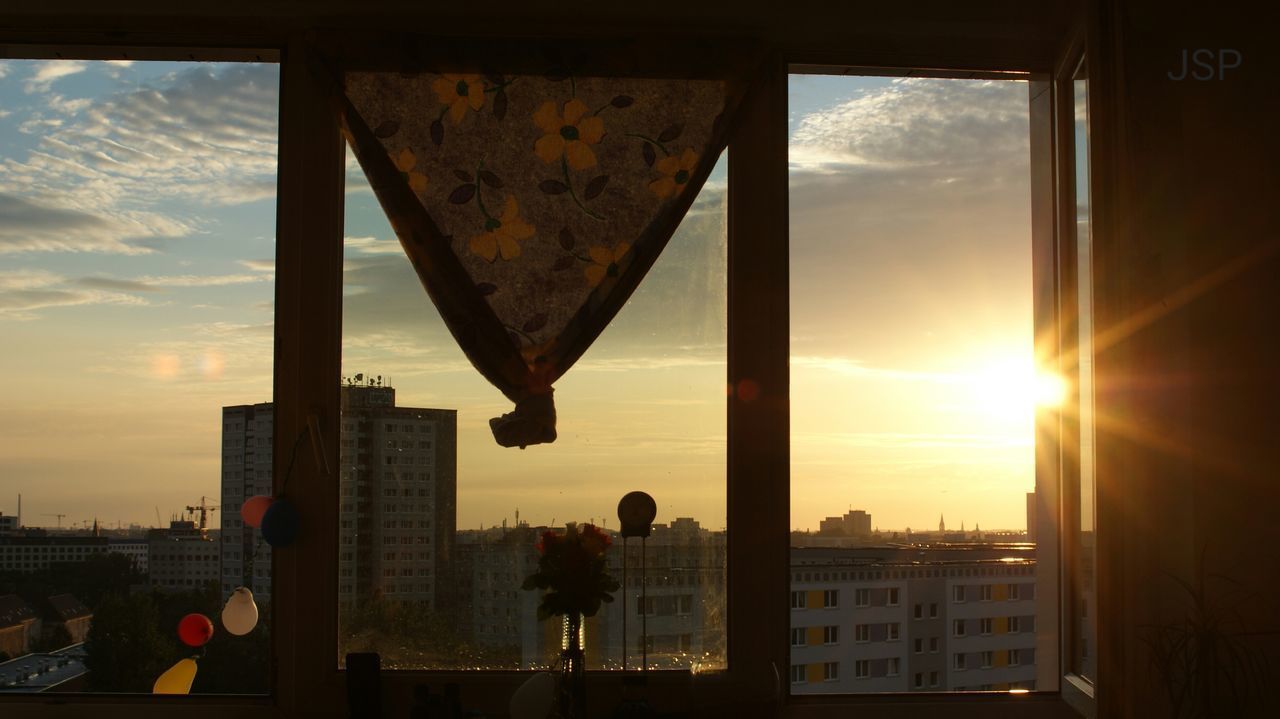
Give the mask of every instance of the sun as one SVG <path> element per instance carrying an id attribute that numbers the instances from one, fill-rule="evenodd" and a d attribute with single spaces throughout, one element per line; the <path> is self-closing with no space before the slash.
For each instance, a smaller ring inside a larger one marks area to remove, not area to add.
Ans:
<path id="1" fill-rule="evenodd" d="M 1030 357 L 1023 358 L 1003 357 L 984 362 L 965 376 L 964 382 L 968 388 L 973 406 L 984 414 L 996 419 L 1033 422 L 1036 409 L 1061 407 L 1067 399 L 1068 385 L 1064 378 L 1056 374 L 1039 369 Z"/>

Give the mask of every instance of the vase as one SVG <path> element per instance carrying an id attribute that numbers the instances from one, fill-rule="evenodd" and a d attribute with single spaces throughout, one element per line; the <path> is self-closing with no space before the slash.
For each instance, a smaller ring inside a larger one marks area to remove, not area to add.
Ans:
<path id="1" fill-rule="evenodd" d="M 587 719 L 585 693 L 586 687 L 585 660 L 583 648 L 583 615 L 579 612 L 568 612 L 563 617 L 563 628 L 560 675 L 557 695 L 558 715 L 561 719 Z"/>

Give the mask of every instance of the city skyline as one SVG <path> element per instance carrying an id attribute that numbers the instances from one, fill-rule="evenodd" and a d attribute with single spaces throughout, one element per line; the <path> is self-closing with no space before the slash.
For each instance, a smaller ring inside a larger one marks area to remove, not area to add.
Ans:
<path id="1" fill-rule="evenodd" d="M 7 221 L 0 233 L 0 323 L 22 352 L 6 353 L 0 371 L 17 378 L 0 413 L 0 508 L 10 515 L 21 491 L 25 518 L 150 524 L 203 496 L 217 496 L 219 457 L 216 431 L 221 406 L 271 402 L 275 65 L 7 61 L 0 72 L 0 209 Z M 1029 234 L 1026 224 L 1025 83 L 796 77 L 792 85 L 792 247 L 793 299 L 793 320 L 793 522 L 794 527 L 816 529 L 831 496 L 872 508 L 880 528 L 929 527 L 940 513 L 997 530 L 1022 527 L 1022 494 L 1032 487 L 1030 409 L 1007 386 L 1030 387 Z M 354 161 L 348 165 L 343 371 L 390 376 L 407 405 L 459 410 L 459 527 L 492 526 L 515 514 L 540 522 L 610 518 L 618 496 L 640 487 L 658 498 L 660 519 L 691 516 L 716 529 L 725 525 L 725 158 L 636 295 L 583 359 L 556 385 L 561 435 L 556 444 L 520 452 L 495 447 L 486 423 L 511 405 L 473 370 L 434 313 Z M 828 281 L 858 289 L 836 304 L 822 298 Z M 957 270 L 946 293 L 924 291 L 941 272 Z M 929 109 L 944 101 L 957 111 L 943 118 Z M 899 189 L 894 197 L 873 189 L 868 179 Z"/>

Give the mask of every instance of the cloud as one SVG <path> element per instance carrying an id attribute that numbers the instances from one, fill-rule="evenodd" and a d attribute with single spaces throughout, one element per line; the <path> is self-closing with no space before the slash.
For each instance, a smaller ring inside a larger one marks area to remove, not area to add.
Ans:
<path id="1" fill-rule="evenodd" d="M 816 172 L 838 171 L 850 168 L 932 168 L 947 176 L 1024 164 L 1028 149 L 1027 89 L 1025 83 L 1006 81 L 965 81 L 912 78 L 895 81 L 888 87 L 871 90 L 847 102 L 802 117 L 791 141 L 790 160 L 793 170 Z"/>
<path id="2" fill-rule="evenodd" d="M 55 118 L 36 112 L 20 129 L 39 136 L 36 146 L 26 157 L 0 160 L 0 196 L 9 195 L 24 203 L 97 218 L 99 234 L 70 234 L 57 238 L 23 238 L 15 227 L 0 230 L 0 252 L 78 250 L 126 253 L 147 251 L 147 243 L 130 240 L 186 236 L 202 228 L 190 215 L 202 216 L 202 207 L 250 202 L 274 196 L 276 184 L 278 69 L 275 65 L 240 64 L 223 66 L 200 65 L 166 77 L 154 84 L 96 99 L 49 98 L 48 110 L 62 114 Z M 88 67 L 80 63 L 40 63 L 31 81 L 50 82 Z"/>
<path id="3" fill-rule="evenodd" d="M 108 288 L 84 288 L 68 285 L 64 276 L 44 270 L 23 269 L 0 271 L 0 320 L 29 320 L 35 318 L 34 311 L 48 308 L 87 305 L 112 304 L 137 305 L 148 304 L 145 300 L 134 295 Z"/>
<path id="4" fill-rule="evenodd" d="M 78 60 L 51 60 L 38 63 L 35 71 L 24 85 L 24 91 L 29 94 L 47 91 L 55 81 L 64 77 L 80 73 L 86 70 L 88 66 L 86 62 Z"/>
<path id="5" fill-rule="evenodd" d="M 373 237 L 344 237 L 344 248 L 368 255 L 380 255 L 387 254 L 398 255 L 403 253 L 403 249 L 398 239 L 380 240 Z"/>
<path id="6" fill-rule="evenodd" d="M 77 280 L 77 284 L 82 286 L 113 290 L 139 292 L 156 292 L 168 288 L 209 287 L 217 287 L 255 283 L 274 280 L 272 274 L 261 273 L 257 274 L 191 275 L 161 276 L 144 276 L 133 279 L 123 279 L 104 277 L 84 277 Z"/>
<path id="7" fill-rule="evenodd" d="M 251 270 L 262 272 L 274 272 L 275 268 L 275 261 L 272 259 L 257 259 L 255 260 L 239 260 L 239 264 Z"/>
<path id="8" fill-rule="evenodd" d="M 137 241 L 146 238 L 169 237 L 187 234 L 190 229 L 182 224 L 152 213 L 128 211 L 111 214 L 91 213 L 68 206 L 50 205 L 0 191 L 0 254 L 36 251 L 93 251 L 123 254 L 143 254 L 151 251 Z"/>

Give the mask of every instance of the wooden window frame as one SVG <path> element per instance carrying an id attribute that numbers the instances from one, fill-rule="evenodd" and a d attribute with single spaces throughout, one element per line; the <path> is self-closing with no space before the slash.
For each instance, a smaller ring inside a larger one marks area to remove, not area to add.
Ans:
<path id="1" fill-rule="evenodd" d="M 860 58 L 773 49 L 752 83 L 729 144 L 728 384 L 733 389 L 750 380 L 758 389 L 748 401 L 733 393 L 727 403 L 727 524 L 752 530 L 731 533 L 728 544 L 728 671 L 713 673 L 662 672 L 651 676 L 650 692 L 660 706 L 685 707 L 694 715 L 721 713 L 806 717 L 843 716 L 855 708 L 867 716 L 931 716 L 942 708 L 957 717 L 985 716 L 995 709 L 1009 716 L 1063 716 L 1061 698 L 1052 691 L 1020 696 L 974 694 L 789 696 L 789 671 L 789 319 L 787 159 L 787 78 L 800 64 L 886 67 L 884 52 Z M 160 27 L 140 34 L 119 31 L 123 21 L 50 20 L 51 31 L 0 30 L 0 57 L 90 59 L 280 61 L 280 74 L 274 387 L 276 463 L 285 462 L 287 443 L 315 421 L 330 468 L 338 466 L 344 147 L 328 102 L 308 70 L 309 35 L 303 21 L 266 23 L 264 31 L 216 26 L 208 32 L 166 31 L 164 21 L 143 17 L 140 27 Z M 296 465 L 292 493 L 304 518 L 330 518 L 306 526 L 293 548 L 273 552 L 273 693 L 269 696 L 5 695 L 0 701 L 7 717 L 79 717 L 89 710 L 102 717 L 168 717 L 179 711 L 191 719 L 345 714 L 345 674 L 337 670 L 338 486 L 314 461 Z M 505 699 L 525 677 L 519 672 L 396 672 L 383 675 L 384 705 L 389 714 L 406 714 L 415 683 L 463 682 L 463 702 L 490 713 L 505 713 Z M 608 697 L 620 691 L 621 673 L 593 673 L 591 696 Z M 987 70 L 932 70 L 929 74 L 974 77 L 987 73 L 1004 77 L 1011 67 L 998 53 Z M 281 482 L 285 467 L 276 464 L 274 481 Z M 928 58 L 915 56 L 911 65 L 921 66 Z"/>

